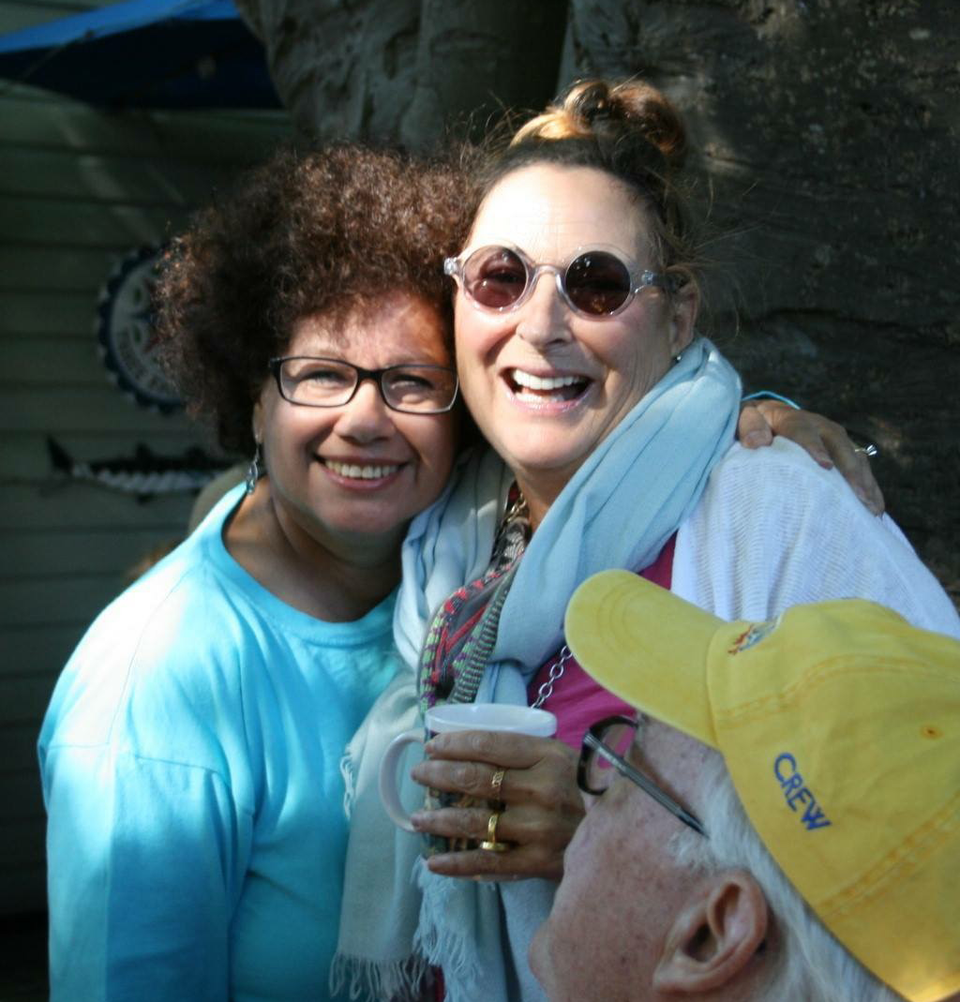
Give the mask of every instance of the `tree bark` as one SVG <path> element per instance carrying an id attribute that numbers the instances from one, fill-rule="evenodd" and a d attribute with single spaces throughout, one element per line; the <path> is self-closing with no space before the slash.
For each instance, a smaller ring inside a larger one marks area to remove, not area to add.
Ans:
<path id="1" fill-rule="evenodd" d="M 498 116 L 504 109 L 541 107 L 555 92 L 566 25 L 566 0 L 486 0 L 482 3 L 461 4 L 437 0 L 238 0 L 238 10 L 265 45 L 274 85 L 301 133 L 321 139 L 352 137 L 422 149 L 432 147 L 448 128 L 482 134 L 490 116 Z"/>

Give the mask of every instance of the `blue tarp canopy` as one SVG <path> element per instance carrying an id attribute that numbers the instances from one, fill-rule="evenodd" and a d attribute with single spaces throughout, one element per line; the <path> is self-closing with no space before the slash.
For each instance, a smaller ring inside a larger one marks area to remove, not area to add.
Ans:
<path id="1" fill-rule="evenodd" d="M 263 47 L 239 17 L 232 0 L 129 0 L 0 36 L 0 77 L 56 91 L 95 105 L 113 108 L 277 108 L 281 106 L 268 74 Z"/>

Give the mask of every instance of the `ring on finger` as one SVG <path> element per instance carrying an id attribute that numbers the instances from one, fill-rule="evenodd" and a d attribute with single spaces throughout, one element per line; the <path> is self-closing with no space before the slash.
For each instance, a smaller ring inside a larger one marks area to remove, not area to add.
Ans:
<path id="1" fill-rule="evenodd" d="M 504 768 L 499 768 L 494 773 L 491 779 L 491 786 L 494 800 L 500 800 L 500 790 L 506 771 Z"/>
<path id="2" fill-rule="evenodd" d="M 498 811 L 493 811 L 489 817 L 487 827 L 487 839 L 480 842 L 480 848 L 484 850 L 498 852 L 503 852 L 510 848 L 509 844 L 504 842 L 498 842 L 496 838 L 497 830 L 497 826 L 502 812 Z"/>
<path id="3" fill-rule="evenodd" d="M 863 446 L 854 447 L 853 452 L 856 453 L 863 454 L 869 458 L 875 457 L 879 451 L 874 444 L 870 443 Z"/>

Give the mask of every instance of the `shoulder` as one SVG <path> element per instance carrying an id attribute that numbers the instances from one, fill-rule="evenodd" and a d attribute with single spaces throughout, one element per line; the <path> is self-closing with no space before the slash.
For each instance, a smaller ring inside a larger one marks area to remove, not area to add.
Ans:
<path id="1" fill-rule="evenodd" d="M 58 680 L 41 732 L 41 745 L 74 744 L 86 746 L 114 743 L 124 750 L 147 754 L 167 729 L 170 733 L 163 754 L 168 752 L 173 735 L 198 737 L 203 727 L 190 725 L 202 709 L 239 703 L 238 652 L 246 627 L 226 584 L 204 558 L 197 540 L 189 539 L 150 572 L 125 591 L 98 616 L 76 648 Z"/>
<path id="2" fill-rule="evenodd" d="M 872 516 L 836 471 L 822 469 L 797 446 L 778 437 L 771 447 L 753 451 L 734 446 L 712 473 L 699 504 L 679 532 L 674 567 L 674 590 L 726 618 L 766 618 L 793 604 L 848 597 L 868 598 L 894 608 L 917 626 L 956 634 L 959 622 L 952 603 L 891 518 Z"/>
<path id="3" fill-rule="evenodd" d="M 891 518 L 872 516 L 836 469 L 822 469 L 800 446 L 778 436 L 771 446 L 751 451 L 735 444 L 711 473 L 693 518 L 712 524 L 720 523 L 755 533 L 778 525 L 785 539 L 801 531 L 820 533 L 842 525 L 847 530 L 866 537 L 889 538 L 912 553 L 911 548 Z"/>
<path id="4" fill-rule="evenodd" d="M 243 591 L 237 570 L 221 540 L 222 527 L 237 500 L 226 496 L 188 538 L 106 607 L 92 623 L 75 650 L 64 671 L 65 676 L 83 674 L 87 683 L 115 684 L 130 670 L 148 678 L 154 670 L 162 666 L 169 672 L 189 672 L 194 666 L 206 664 L 219 653 L 234 650 L 242 641 L 245 625 L 256 613 L 255 605 Z"/>
<path id="5" fill-rule="evenodd" d="M 821 469 L 799 446 L 778 437 L 771 446 L 751 451 L 735 444 L 711 472 L 700 500 L 684 526 L 680 541 L 692 532 L 699 538 L 729 538 L 731 545 L 741 548 L 761 540 L 768 548 L 777 540 L 795 538 L 800 529 L 813 530 L 840 519 L 852 521 L 861 532 L 871 533 L 876 528 L 869 523 L 878 521 L 863 507 L 837 471 Z"/>
<path id="6" fill-rule="evenodd" d="M 848 494 L 852 500 L 856 499 L 837 470 L 825 470 L 812 460 L 802 447 L 778 435 L 770 446 L 752 450 L 735 443 L 710 473 L 707 492 L 715 496 L 740 490 L 761 491 L 764 496 L 782 496 L 794 488 L 801 489 L 806 500 L 814 500 L 819 497 Z"/>
<path id="7" fill-rule="evenodd" d="M 216 648 L 230 642 L 230 622 L 244 619 L 243 606 L 237 603 L 230 580 L 224 576 L 199 539 L 189 538 L 150 572 L 123 592 L 96 618 L 73 655 L 82 658 L 88 648 L 95 647 L 102 654 L 102 640 L 109 639 L 111 663 L 131 658 L 148 663 L 156 659 L 168 659 L 183 649 Z"/>

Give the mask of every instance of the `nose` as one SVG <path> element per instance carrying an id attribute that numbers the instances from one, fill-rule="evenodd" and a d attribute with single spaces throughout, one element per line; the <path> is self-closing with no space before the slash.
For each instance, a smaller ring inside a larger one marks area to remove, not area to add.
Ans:
<path id="1" fill-rule="evenodd" d="M 353 397 L 347 404 L 343 405 L 335 426 L 338 434 L 342 437 L 365 443 L 388 437 L 393 434 L 395 427 L 391 412 L 381 396 L 379 387 L 374 379 L 367 378 L 362 380 Z"/>
<path id="2" fill-rule="evenodd" d="M 524 303 L 518 309 L 516 331 L 519 336 L 533 346 L 542 347 L 553 343 L 569 341 L 572 337 L 569 322 L 572 312 L 564 300 L 559 287 L 560 273 L 556 268 L 541 266 L 532 279 L 533 284 Z"/>

